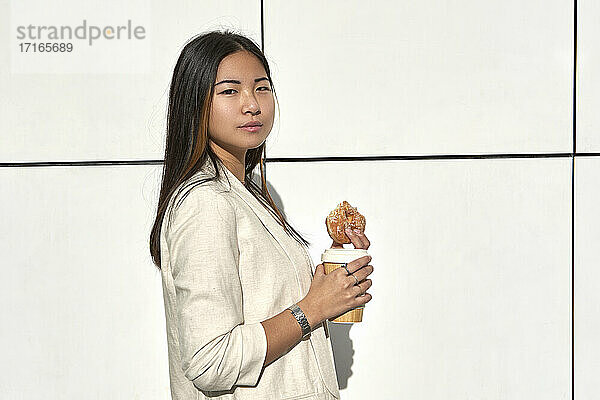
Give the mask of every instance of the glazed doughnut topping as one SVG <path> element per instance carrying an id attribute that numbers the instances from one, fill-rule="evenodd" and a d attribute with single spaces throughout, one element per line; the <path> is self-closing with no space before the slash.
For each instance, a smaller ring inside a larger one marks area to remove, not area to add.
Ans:
<path id="1" fill-rule="evenodd" d="M 358 212 L 356 208 L 351 206 L 347 201 L 343 201 L 326 217 L 325 222 L 329 236 L 336 242 L 342 244 L 351 242 L 345 232 L 346 227 L 350 227 L 352 229 L 357 229 L 364 233 L 366 222 L 365 217 Z"/>

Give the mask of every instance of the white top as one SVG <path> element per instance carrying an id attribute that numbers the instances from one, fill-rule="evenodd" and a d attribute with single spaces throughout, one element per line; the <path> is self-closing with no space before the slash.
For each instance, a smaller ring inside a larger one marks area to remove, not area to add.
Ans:
<path id="1" fill-rule="evenodd" d="M 263 369 L 267 345 L 265 332 L 260 322 L 281 312 L 307 295 L 314 272 L 314 265 L 306 248 L 288 235 L 277 221 L 226 167 L 218 165 L 222 175 L 220 180 L 194 187 L 174 211 L 171 223 L 167 224 L 169 208 L 164 219 L 160 236 L 162 276 L 168 346 L 171 391 L 173 400 L 212 399 L 292 400 L 309 399 L 339 399 L 339 390 L 326 321 L 314 329 L 309 339 L 303 340 L 285 354 Z M 193 176 L 193 180 L 214 175 L 213 163 L 208 159 L 201 171 Z"/>

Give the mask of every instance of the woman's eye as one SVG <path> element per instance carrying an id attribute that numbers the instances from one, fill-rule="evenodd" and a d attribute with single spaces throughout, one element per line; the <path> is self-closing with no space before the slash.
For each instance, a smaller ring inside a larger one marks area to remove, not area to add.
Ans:
<path id="1" fill-rule="evenodd" d="M 222 90 L 221 94 L 234 94 L 229 92 L 235 91 L 235 89 L 228 89 L 223 91 Z M 267 89 L 265 90 L 260 90 L 263 91 L 268 91 L 272 90 L 268 87 L 263 86 L 258 88 L 259 90 L 262 89 Z"/>

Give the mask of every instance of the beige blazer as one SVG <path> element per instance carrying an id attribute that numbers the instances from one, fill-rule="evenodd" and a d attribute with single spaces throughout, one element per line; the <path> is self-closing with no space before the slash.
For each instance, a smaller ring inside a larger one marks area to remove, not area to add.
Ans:
<path id="1" fill-rule="evenodd" d="M 163 293 L 165 310 L 171 391 L 173 400 L 205 399 L 209 398 L 266 400 L 335 399 L 340 397 L 330 340 L 326 321 L 314 329 L 310 338 L 302 341 L 263 370 L 267 346 L 265 331 L 260 322 L 281 312 L 308 294 L 314 271 L 314 264 L 305 246 L 290 238 L 277 221 L 227 168 L 218 165 L 223 178 L 193 188 L 175 210 L 170 225 L 164 217 L 160 239 Z M 209 160 L 191 180 L 213 175 L 214 169 Z"/>

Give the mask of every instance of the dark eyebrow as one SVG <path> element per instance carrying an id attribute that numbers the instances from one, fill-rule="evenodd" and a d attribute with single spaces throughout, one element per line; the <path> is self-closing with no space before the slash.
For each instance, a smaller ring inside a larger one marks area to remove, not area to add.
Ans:
<path id="1" fill-rule="evenodd" d="M 215 84 L 214 86 L 216 86 L 222 83 L 226 83 L 241 84 L 241 82 L 237 80 L 229 79 L 225 79 L 227 80 L 223 80 Z M 258 78 L 254 79 L 255 84 L 256 83 L 264 80 L 271 81 L 266 77 L 260 77 L 262 78 Z"/>

